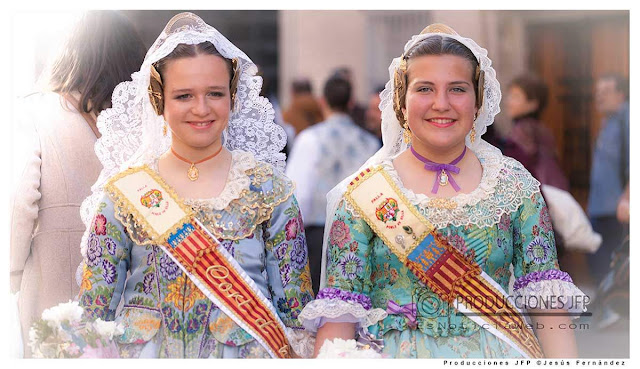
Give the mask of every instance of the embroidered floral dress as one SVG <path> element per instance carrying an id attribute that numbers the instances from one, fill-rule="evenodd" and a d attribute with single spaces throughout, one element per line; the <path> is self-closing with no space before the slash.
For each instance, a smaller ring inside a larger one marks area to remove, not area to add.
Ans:
<path id="1" fill-rule="evenodd" d="M 135 226 L 106 195 L 98 209 L 86 244 L 85 263 L 79 300 L 87 318 L 120 321 L 125 327 L 125 333 L 116 339 L 123 357 L 248 357 L 269 358 L 268 354 L 260 344 L 207 299 L 174 262 L 157 245 L 143 246 L 137 244 Z M 304 230 L 292 182 L 267 164 L 255 160 L 251 153 L 233 150 L 231 167 L 225 187 L 219 197 L 205 200 L 185 200 L 197 213 L 197 217 L 222 244 L 255 282 L 264 296 L 270 299 L 279 316 L 284 323 L 290 343 L 299 355 L 308 338 L 297 319 L 302 307 L 313 298 L 312 294 Z"/>
<path id="2" fill-rule="evenodd" d="M 333 218 L 327 253 L 326 288 L 321 289 L 315 300 L 306 306 L 300 317 L 305 327 L 314 331 L 325 322 L 354 322 L 359 327 L 367 327 L 368 333 L 362 331 L 361 338 L 370 341 L 383 340 L 383 352 L 394 358 L 436 357 L 455 358 L 488 357 L 521 357 L 516 350 L 465 316 L 459 315 L 407 269 L 343 198 Z M 483 174 L 479 188 L 468 194 L 460 194 L 450 199 L 432 199 L 405 189 L 391 161 L 382 162 L 382 166 L 413 205 L 437 227 L 439 232 L 447 237 L 452 244 L 467 255 L 472 255 L 484 271 L 515 298 L 519 307 L 544 308 L 544 306 L 528 306 L 526 297 L 535 296 L 538 303 L 548 297 L 583 295 L 574 285 L 569 275 L 559 270 L 552 228 L 547 208 L 540 194 L 538 182 L 515 160 L 502 156 L 498 150 L 492 147 L 478 150 L 477 155 L 483 167 Z M 416 303 L 415 321 L 402 312 L 392 313 Z M 513 289 L 509 290 L 511 269 L 515 278 Z M 582 311 L 582 306 L 575 305 L 569 311 Z M 390 305 L 397 305 L 395 309 L 387 310 Z"/>

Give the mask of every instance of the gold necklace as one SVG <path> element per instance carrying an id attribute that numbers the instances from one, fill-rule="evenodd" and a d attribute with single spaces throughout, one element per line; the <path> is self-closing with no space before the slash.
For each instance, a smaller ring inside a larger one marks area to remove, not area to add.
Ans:
<path id="1" fill-rule="evenodd" d="M 171 153 L 179 159 L 185 162 L 190 164 L 187 174 L 188 178 L 192 181 L 196 181 L 199 177 L 199 171 L 195 165 L 211 159 L 218 155 L 222 151 L 223 145 L 213 154 L 197 162 L 193 162 L 181 156 L 174 151 L 173 147 L 171 147 Z"/>

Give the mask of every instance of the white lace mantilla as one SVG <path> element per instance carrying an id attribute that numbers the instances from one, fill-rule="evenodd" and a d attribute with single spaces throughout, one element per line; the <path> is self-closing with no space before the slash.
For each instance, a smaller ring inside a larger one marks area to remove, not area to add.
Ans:
<path id="1" fill-rule="evenodd" d="M 517 211 L 525 199 L 540 191 L 540 184 L 520 163 L 513 159 L 505 156 L 496 148 L 487 144 L 477 148 L 474 152 L 480 161 L 483 171 L 480 183 L 476 189 L 469 193 L 462 193 L 448 199 L 431 198 L 424 194 L 416 193 L 404 186 L 398 173 L 393 166 L 391 158 L 380 163 L 411 203 L 418 206 L 419 211 L 437 228 L 442 228 L 450 226 L 474 225 L 481 228 L 493 226 L 498 223 L 503 215 Z M 440 206 L 443 200 L 452 205 Z M 351 208 L 351 213 L 355 215 Z"/>
<path id="2" fill-rule="evenodd" d="M 388 314 L 382 309 L 378 308 L 374 308 L 367 310 L 360 304 L 355 302 L 346 301 L 336 298 L 329 299 L 319 299 L 312 301 L 305 306 L 298 318 L 307 331 L 314 332 L 325 322 L 330 321 L 350 322 L 357 323 L 356 331 L 360 327 L 368 327 L 375 324 L 385 318 Z"/>
<path id="3" fill-rule="evenodd" d="M 250 179 L 246 172 L 247 171 L 256 167 L 257 163 L 256 159 L 251 153 L 240 150 L 231 151 L 232 160 L 225 185 L 221 193 L 216 197 L 205 199 L 191 199 L 193 198 L 184 199 L 185 205 L 203 207 L 212 210 L 222 210 L 226 208 L 231 201 L 239 198 L 244 190 L 248 190 L 250 186 Z M 158 159 L 151 164 L 152 169 L 158 172 Z"/>
<path id="4" fill-rule="evenodd" d="M 540 309 L 544 310 L 551 309 L 564 309 L 571 313 L 581 313 L 587 311 L 586 306 L 590 301 L 589 297 L 571 282 L 554 279 L 550 280 L 543 280 L 529 283 L 525 286 L 519 289 L 513 291 L 513 298 L 519 308 L 536 309 Z"/>

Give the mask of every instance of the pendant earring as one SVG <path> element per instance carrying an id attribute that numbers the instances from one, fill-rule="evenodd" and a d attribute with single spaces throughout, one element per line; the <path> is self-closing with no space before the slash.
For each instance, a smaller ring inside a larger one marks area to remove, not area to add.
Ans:
<path id="1" fill-rule="evenodd" d="M 163 136 L 165 136 L 166 138 L 167 134 L 167 126 L 165 122 L 163 125 L 162 133 L 163 131 Z"/>
<path id="2" fill-rule="evenodd" d="M 403 133 L 403 139 L 406 144 L 410 144 L 411 142 L 411 132 L 408 126 L 409 125 L 405 125 Z"/>
<path id="3" fill-rule="evenodd" d="M 476 135 L 475 126 L 473 126 L 470 132 L 469 138 L 471 143 L 474 143 L 476 138 Z"/>

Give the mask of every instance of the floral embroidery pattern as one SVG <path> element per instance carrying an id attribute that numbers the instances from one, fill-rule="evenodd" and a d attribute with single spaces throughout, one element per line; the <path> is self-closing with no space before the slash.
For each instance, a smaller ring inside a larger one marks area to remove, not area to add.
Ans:
<path id="1" fill-rule="evenodd" d="M 340 268 L 341 266 L 342 275 L 347 278 L 351 279 L 355 278 L 358 274 L 362 272 L 363 268 L 363 264 L 361 260 L 353 254 L 349 254 L 339 262 Z"/>
<path id="2" fill-rule="evenodd" d="M 188 310 L 193 306 L 196 300 L 204 299 L 204 295 L 200 291 L 191 281 L 186 275 L 180 275 L 175 281 L 167 286 L 169 292 L 166 296 L 164 302 L 169 303 L 173 303 L 176 308 L 183 311 Z M 183 296 L 183 290 L 186 290 L 190 292 Z"/>
<path id="3" fill-rule="evenodd" d="M 143 283 L 143 292 L 148 294 L 151 293 L 153 286 L 154 276 L 155 278 L 154 274 L 148 274 L 144 276 Z"/>
<path id="4" fill-rule="evenodd" d="M 107 221 L 105 216 L 101 214 L 98 214 L 94 219 L 94 233 L 97 235 L 106 235 L 106 231 L 107 231 L 106 227 Z"/>
<path id="5" fill-rule="evenodd" d="M 285 230 L 286 240 L 290 240 L 295 238 L 297 236 L 298 232 L 298 220 L 297 218 L 293 218 L 288 221 L 285 227 Z"/>
<path id="6" fill-rule="evenodd" d="M 539 226 L 546 232 L 551 232 L 552 230 L 552 224 L 547 206 L 543 206 L 540 211 Z"/>
<path id="7" fill-rule="evenodd" d="M 115 272 L 115 267 L 112 263 L 105 259 L 102 260 L 103 273 L 102 275 L 106 283 L 110 284 L 114 282 L 116 271 Z"/>
<path id="8" fill-rule="evenodd" d="M 338 246 L 339 248 L 343 248 L 345 244 L 349 242 L 351 238 L 348 227 L 343 220 L 335 220 L 331 227 L 329 239 L 330 244 Z"/>
<path id="9" fill-rule="evenodd" d="M 551 247 L 547 241 L 540 237 L 536 237 L 526 248 L 526 255 L 536 263 L 541 264 L 545 263 L 549 260 L 549 256 Z"/>
<path id="10" fill-rule="evenodd" d="M 81 286 L 81 291 L 87 291 L 92 289 L 92 285 L 91 280 L 93 275 L 91 271 L 87 266 L 88 265 L 84 265 Z"/>
<path id="11" fill-rule="evenodd" d="M 107 238 L 104 239 L 104 246 L 107 251 L 110 255 L 115 255 L 116 248 L 116 244 L 112 239 L 107 237 Z"/>
<path id="12" fill-rule="evenodd" d="M 297 238 L 293 241 L 293 245 L 291 255 L 291 259 L 295 267 L 299 269 L 304 268 L 307 263 L 307 252 L 304 243 L 301 238 Z"/>
<path id="13" fill-rule="evenodd" d="M 88 238 L 87 259 L 87 264 L 90 266 L 95 266 L 99 263 L 99 259 L 102 254 L 102 249 L 99 238 L 97 237 L 95 233 L 91 233 Z"/>
<path id="14" fill-rule="evenodd" d="M 159 264 L 160 274 L 165 278 L 170 281 L 174 280 L 182 273 L 179 267 L 168 255 L 164 254 L 160 257 Z"/>

